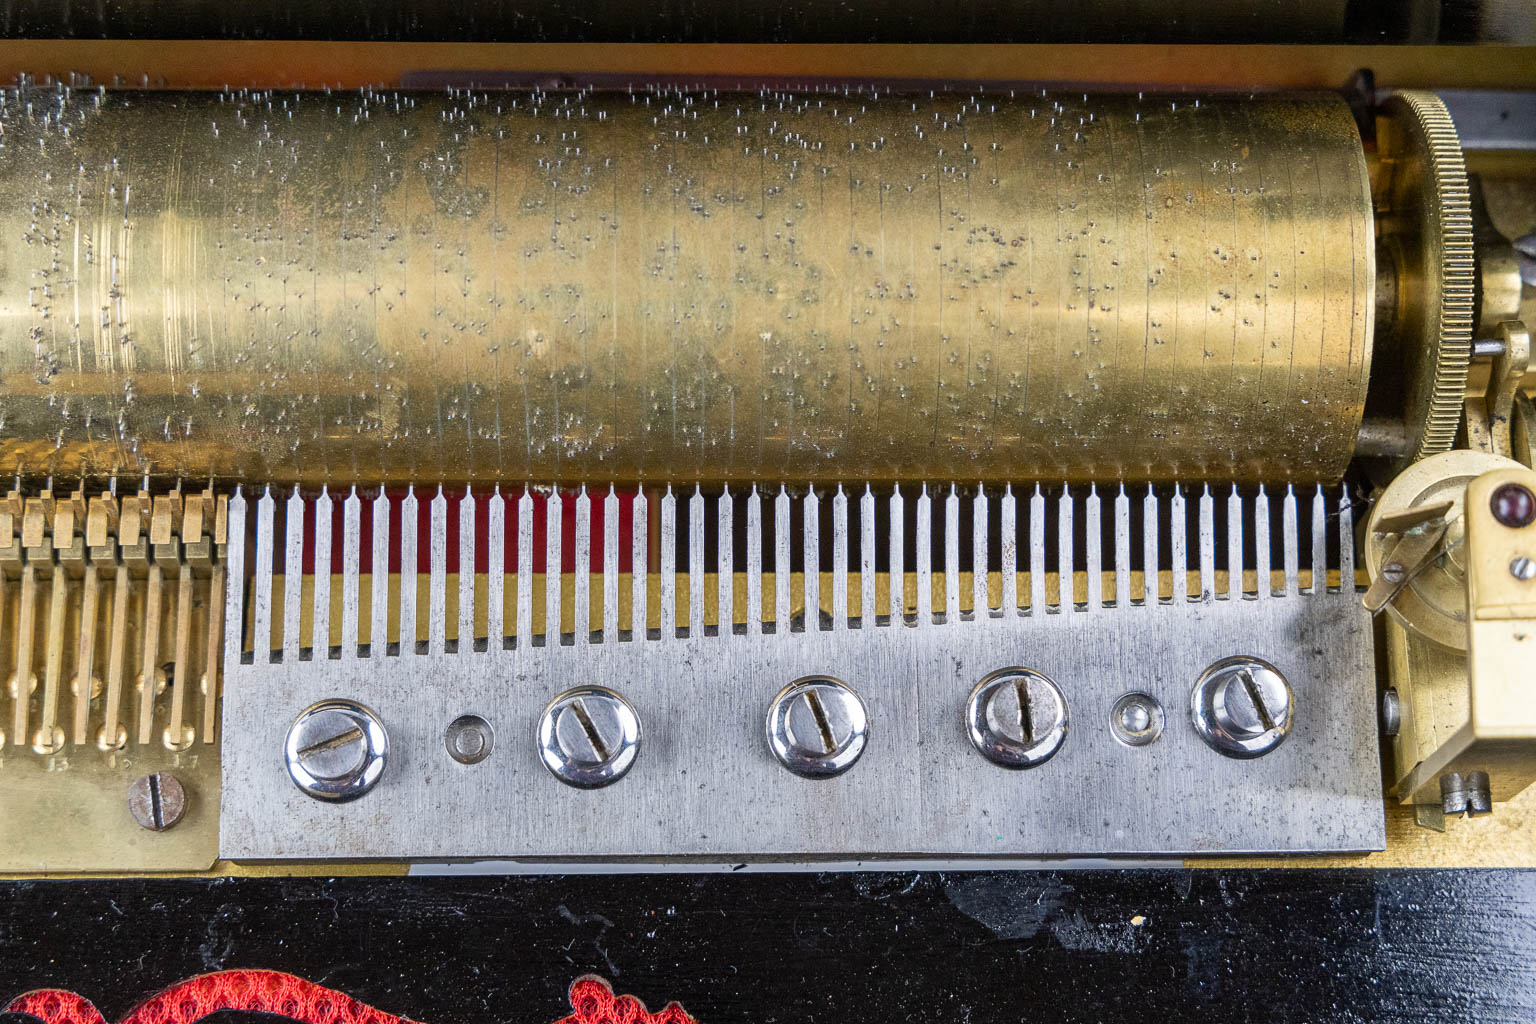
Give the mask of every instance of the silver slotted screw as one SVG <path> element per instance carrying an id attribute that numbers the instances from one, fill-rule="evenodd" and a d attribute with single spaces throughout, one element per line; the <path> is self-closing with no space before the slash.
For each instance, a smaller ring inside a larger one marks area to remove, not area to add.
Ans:
<path id="1" fill-rule="evenodd" d="M 638 754 L 641 741 L 641 727 L 638 715 L 632 705 L 615 690 L 593 685 L 575 688 L 560 694 L 547 706 L 539 721 L 537 739 L 541 759 L 548 770 L 560 781 L 577 788 L 597 788 L 614 783 L 630 770 Z"/>
<path id="2" fill-rule="evenodd" d="M 131 785 L 129 793 L 129 809 L 132 816 L 141 827 L 148 830 L 158 832 L 172 828 L 182 819 L 186 806 L 185 790 L 175 776 L 166 771 L 140 777 Z"/>
<path id="3" fill-rule="evenodd" d="M 858 693 L 841 681 L 828 676 L 808 676 L 794 681 L 777 694 L 770 705 L 766 721 L 767 741 L 774 755 L 789 771 L 806 778 L 829 778 L 847 771 L 861 756 L 868 741 L 869 723 L 867 709 Z"/>
<path id="4" fill-rule="evenodd" d="M 303 792 L 318 799 L 336 801 L 355 799 L 370 790 L 382 775 L 388 756 L 388 736 L 382 722 L 370 709 L 352 700 L 332 699 L 319 702 L 304 710 L 289 729 L 285 746 L 285 757 L 290 777 Z"/>
<path id="5" fill-rule="evenodd" d="M 1285 677 L 1272 664 L 1251 656 L 1238 656 L 1220 660 L 1209 667 L 1196 682 L 1191 695 L 1191 715 L 1196 731 L 1207 744 L 1224 755 L 1236 758 L 1251 758 L 1264 755 L 1279 746 L 1289 734 L 1293 719 L 1293 693 Z"/>
<path id="6" fill-rule="evenodd" d="M 973 688 L 966 705 L 965 722 L 969 739 L 978 752 L 994 764 L 1011 769 L 1031 768 L 1047 762 L 1061 747 L 1068 732 L 1069 716 L 1066 699 L 1055 682 L 1043 674 L 1028 668 L 1010 667 L 989 674 Z"/>

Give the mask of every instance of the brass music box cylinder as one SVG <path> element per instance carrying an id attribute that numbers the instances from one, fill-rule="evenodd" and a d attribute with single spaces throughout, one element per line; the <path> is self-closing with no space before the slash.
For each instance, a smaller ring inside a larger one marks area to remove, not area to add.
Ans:
<path id="1" fill-rule="evenodd" d="M 114 474 L 270 482 L 876 480 L 897 478 L 1306 481 L 1338 477 L 1355 447 L 1371 360 L 1374 277 L 1372 202 L 1361 139 L 1345 102 L 1334 96 L 1213 97 L 1044 93 L 714 92 L 156 94 L 8 91 L 0 117 L 0 472 L 67 479 Z"/>

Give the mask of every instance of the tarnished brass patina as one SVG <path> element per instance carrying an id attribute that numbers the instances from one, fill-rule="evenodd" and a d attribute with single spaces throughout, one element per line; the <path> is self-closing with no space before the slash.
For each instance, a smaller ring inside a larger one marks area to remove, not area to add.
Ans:
<path id="1" fill-rule="evenodd" d="M 747 93 L 175 94 L 8 92 L 0 116 L 0 230 L 10 240 L 0 274 L 0 473 L 59 479 L 108 475 L 303 483 L 504 480 L 1165 479 L 1308 480 L 1338 477 L 1352 452 L 1370 369 L 1375 265 L 1366 163 L 1351 113 L 1339 98 L 1094 95 L 1003 91 L 905 95 L 873 92 Z"/>

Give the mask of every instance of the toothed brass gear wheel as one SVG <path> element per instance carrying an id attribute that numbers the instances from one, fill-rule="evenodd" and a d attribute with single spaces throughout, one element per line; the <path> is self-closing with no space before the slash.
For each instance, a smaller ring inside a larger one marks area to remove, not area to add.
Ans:
<path id="1" fill-rule="evenodd" d="M 1419 91 L 1396 92 L 1383 103 L 1377 123 L 1377 164 L 1374 178 L 1379 274 L 1388 278 L 1379 290 L 1376 371 L 1398 385 L 1389 389 L 1395 414 L 1403 417 L 1410 443 L 1404 465 L 1451 449 L 1462 413 L 1474 324 L 1474 249 L 1468 178 L 1457 132 L 1443 102 L 1434 93 Z"/>

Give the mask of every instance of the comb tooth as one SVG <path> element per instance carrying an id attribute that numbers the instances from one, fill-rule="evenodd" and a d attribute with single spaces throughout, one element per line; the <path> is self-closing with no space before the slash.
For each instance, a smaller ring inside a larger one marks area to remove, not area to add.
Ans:
<path id="1" fill-rule="evenodd" d="M 285 523 L 282 634 L 282 661 L 291 663 L 298 661 L 300 641 L 303 525 L 306 506 L 296 485 L 285 503 L 286 518 Z"/>
<path id="2" fill-rule="evenodd" d="M 358 641 L 360 606 L 360 518 L 361 502 L 353 486 L 343 503 L 343 517 L 342 586 L 341 659 L 356 659 L 358 652 Z"/>
<path id="3" fill-rule="evenodd" d="M 898 485 L 889 500 L 890 524 L 889 547 L 889 608 L 891 625 L 903 624 L 905 615 L 904 592 L 905 571 L 903 562 L 904 547 L 905 504 Z"/>
<path id="4" fill-rule="evenodd" d="M 222 670 L 219 653 L 225 627 L 222 615 L 225 609 L 219 602 L 228 584 L 226 560 L 215 557 L 210 576 L 207 630 L 204 640 L 204 669 L 200 685 L 202 705 L 202 740 L 206 745 L 215 742 L 217 735 L 218 702 L 221 691 Z M 80 678 L 84 681 L 82 702 L 89 700 L 96 632 L 96 613 L 89 588 L 94 584 L 99 586 L 99 570 L 94 564 L 89 567 L 87 602 L 90 610 L 86 617 L 89 633 L 81 638 L 86 655 L 80 662 Z M 86 726 L 85 715 L 89 710 L 83 707 L 76 712 L 81 715 L 76 728 L 83 737 Z M 225 510 L 226 538 L 228 523 L 228 507 L 226 503 Z"/>
<path id="5" fill-rule="evenodd" d="M 150 562 L 147 575 L 141 632 L 142 654 L 139 677 L 138 698 L 138 716 L 136 742 L 142 745 L 150 742 L 159 669 L 161 661 L 159 645 L 163 607 L 163 570 L 157 562 Z M 29 640 L 32 632 L 29 622 L 27 632 Z M 20 730 L 17 735 L 25 735 Z"/>
<path id="6" fill-rule="evenodd" d="M 614 486 L 610 484 L 610 489 L 604 500 L 603 513 L 603 626 L 602 639 L 604 643 L 614 643 L 618 641 L 619 617 L 618 599 L 619 591 L 619 500 Z"/>
<path id="7" fill-rule="evenodd" d="M 48 746 L 52 747 L 57 726 L 63 664 L 64 630 L 70 585 L 65 569 L 56 563 L 51 581 L 43 693 L 39 732 Z M 172 692 L 173 700 L 179 703 L 184 697 L 184 689 Z M 184 606 L 178 606 L 178 616 L 190 608 L 190 593 Z M 189 590 L 191 577 L 189 570 L 180 574 Z M 179 737 L 179 721 L 175 721 L 177 728 L 171 735 Z M 178 659 L 178 670 L 182 668 L 182 659 Z M 185 648 L 183 644 L 178 646 L 178 653 Z"/>
<path id="8" fill-rule="evenodd" d="M 331 551 L 333 504 L 327 488 L 323 488 L 315 504 L 315 546 L 313 584 L 313 600 L 312 657 L 315 661 L 329 658 L 332 567 Z"/>
<path id="9" fill-rule="evenodd" d="M 1010 485 L 1005 485 L 1000 507 L 1000 533 L 1001 609 L 1005 615 L 1014 615 L 1018 613 L 1017 569 L 1017 547 L 1016 500 Z"/>
<path id="10" fill-rule="evenodd" d="M 104 719 L 101 736 L 108 745 L 115 748 L 119 742 L 121 710 L 125 680 L 128 604 L 130 585 L 128 567 L 119 560 L 115 575 L 108 660 L 106 668 Z M 271 655 L 270 646 L 270 546 L 268 550 L 266 581 L 268 609 L 265 649 L 262 644 L 260 597 L 262 587 L 261 557 L 260 506 L 258 501 L 257 569 L 253 581 L 253 614 L 256 620 L 253 626 L 253 660 L 264 665 Z M 244 622 L 242 609 L 240 619 L 234 620 L 232 645 L 236 648 L 234 658 L 239 658 L 241 649 L 241 630 Z M 266 537 L 268 546 L 272 543 L 269 515 Z M 244 512 L 242 508 L 241 548 L 244 546 Z"/>
<path id="11" fill-rule="evenodd" d="M 446 608 L 447 500 L 440 486 L 429 504 L 429 594 L 428 621 L 428 654 L 442 654 L 446 648 Z"/>
<path id="12" fill-rule="evenodd" d="M 1188 600 L 1188 573 L 1189 569 L 1187 549 L 1187 502 L 1181 485 L 1175 484 L 1175 491 L 1170 503 L 1170 545 L 1172 601 L 1177 604 Z"/>
<path id="13" fill-rule="evenodd" d="M 988 583 L 988 506 L 984 486 L 979 485 L 972 502 L 972 536 L 973 540 L 972 561 L 972 615 L 978 618 L 986 617 L 990 611 Z"/>
<path id="14" fill-rule="evenodd" d="M 952 484 L 944 502 L 945 524 L 945 559 L 943 568 L 945 580 L 945 595 L 944 620 L 948 622 L 958 622 L 960 618 L 960 559 L 958 522 L 959 518 L 959 500 L 956 487 Z"/>
<path id="15" fill-rule="evenodd" d="M 456 633 L 457 650 L 461 653 L 468 653 L 474 650 L 475 588 L 476 549 L 475 545 L 476 517 L 475 499 L 471 489 L 467 486 L 458 504 L 459 527 L 458 532 L 458 619 Z M 343 638 L 343 650 L 347 646 Z"/>
<path id="16" fill-rule="evenodd" d="M 763 576 L 762 519 L 761 496 L 754 484 L 747 498 L 747 531 L 746 542 L 747 606 L 746 625 L 749 636 L 762 634 L 763 617 L 762 600 Z"/>
<path id="17" fill-rule="evenodd" d="M 1150 484 L 1143 502 L 1142 540 L 1143 544 L 1143 582 L 1142 603 L 1149 605 L 1157 603 L 1159 599 L 1158 586 L 1159 544 L 1159 503 Z"/>
<path id="18" fill-rule="evenodd" d="M 561 589 L 563 565 L 562 548 L 563 514 L 563 499 L 557 487 L 551 487 L 546 503 L 546 549 L 544 582 L 545 588 L 545 621 L 544 642 L 546 646 L 557 646 L 561 643 L 562 623 L 562 596 Z"/>
<path id="19" fill-rule="evenodd" d="M 1355 589 L 1354 578 L 1354 536 L 1352 523 L 1353 505 L 1346 485 L 1339 499 L 1339 521 L 1338 525 L 1340 556 L 1340 589 L 1344 592 L 1351 592 Z"/>
<path id="20" fill-rule="evenodd" d="M 860 578 L 861 586 L 860 619 L 861 626 L 872 627 L 876 619 L 876 562 L 875 558 L 876 532 L 875 498 L 868 484 L 860 501 Z"/>
<path id="21" fill-rule="evenodd" d="M 506 502 L 497 484 L 487 502 L 487 587 L 486 602 L 487 638 L 486 651 L 493 654 L 504 649 L 505 637 L 506 522 Z"/>
<path id="22" fill-rule="evenodd" d="M 272 654 L 271 634 L 272 624 L 273 549 L 274 539 L 274 501 L 269 487 L 258 501 L 253 605 L 254 620 L 253 650 L 256 664 L 268 664 Z M 124 573 L 119 573 L 119 598 L 126 598 L 126 579 Z"/>
<path id="23" fill-rule="evenodd" d="M 532 496 L 526 486 L 518 499 L 516 511 L 517 543 L 515 558 L 516 571 L 515 642 L 518 649 L 524 649 L 532 645 L 532 613 L 533 609 L 532 588 L 534 574 L 535 556 L 533 541 L 533 529 L 534 507 Z"/>
<path id="24" fill-rule="evenodd" d="M 29 560 L 21 569 L 20 599 L 16 630 L 15 660 L 12 681 L 14 687 L 13 700 L 12 735 L 16 746 L 24 746 L 28 739 L 33 652 L 36 625 L 37 581 L 36 567 Z"/>
<path id="25" fill-rule="evenodd" d="M 415 652 L 417 639 L 418 570 L 419 566 L 418 535 L 419 500 L 411 487 L 401 502 L 401 550 L 399 566 L 399 604 L 397 653 L 402 656 Z"/>
<path id="26" fill-rule="evenodd" d="M 1205 601 L 1211 600 L 1215 596 L 1214 535 L 1214 500 L 1207 485 L 1203 489 L 1198 505 L 1199 568 L 1201 586 L 1200 600 Z"/>
<path id="27" fill-rule="evenodd" d="M 848 624 L 848 603 L 847 599 L 849 564 L 848 539 L 849 532 L 847 498 L 840 483 L 832 500 L 833 516 L 833 563 L 832 600 L 832 629 L 837 630 L 846 629 Z"/>
<path id="28" fill-rule="evenodd" d="M 591 501 L 586 488 L 582 485 L 575 500 L 575 534 L 573 552 L 573 616 L 574 644 L 578 646 L 589 646 L 591 635 L 590 582 L 591 550 Z"/>
<path id="29" fill-rule="evenodd" d="M 83 588 L 81 616 L 73 683 L 74 711 L 71 740 L 77 747 L 87 742 L 87 730 L 91 698 L 91 680 L 93 675 L 100 608 L 101 575 L 98 564 L 88 549 Z M 216 574 L 209 594 L 213 602 L 218 601 L 223 589 Z M 208 650 L 208 673 L 216 672 L 217 649 L 211 645 Z M 210 634 L 217 630 L 216 615 L 210 608 Z M 220 568 L 216 563 L 214 571 L 218 573 Z"/>
<path id="30" fill-rule="evenodd" d="M 1103 606 L 1102 583 L 1102 529 L 1100 500 L 1094 487 L 1090 485 L 1090 492 L 1085 501 L 1085 547 L 1087 608 L 1091 611 L 1100 610 Z"/>
<path id="31" fill-rule="evenodd" d="M 776 632 L 787 632 L 790 627 L 791 580 L 790 543 L 790 501 L 786 490 L 782 485 L 775 501 L 775 626 Z"/>
<path id="32" fill-rule="evenodd" d="M 1074 609 L 1074 579 L 1075 575 L 1074 546 L 1074 504 L 1070 489 L 1064 486 L 1063 491 L 1058 500 L 1058 591 L 1057 610 L 1063 613 Z"/>
<path id="33" fill-rule="evenodd" d="M 1123 484 L 1120 484 L 1114 503 L 1115 539 L 1115 580 L 1114 603 L 1116 607 L 1125 607 L 1131 604 L 1130 589 L 1130 535 L 1131 529 L 1129 503 Z"/>
<path id="34" fill-rule="evenodd" d="M 733 539 L 735 535 L 733 524 L 733 500 L 728 487 L 724 487 L 718 500 L 717 510 L 717 632 L 721 635 L 731 635 L 734 625 L 734 590 Z"/>
<path id="35" fill-rule="evenodd" d="M 1322 486 L 1318 485 L 1313 496 L 1311 525 L 1312 541 L 1311 559 L 1312 565 L 1312 593 L 1321 594 L 1327 591 L 1327 576 L 1326 505 Z"/>
<path id="36" fill-rule="evenodd" d="M 647 636 L 648 627 L 647 594 L 649 502 L 644 490 L 637 490 L 632 506 L 631 613 L 632 639 L 641 640 Z"/>
<path id="37" fill-rule="evenodd" d="M 1030 500 L 1030 547 L 1029 554 L 1030 576 L 1030 610 L 1033 615 L 1046 612 L 1046 604 L 1045 497 L 1037 483 Z"/>
<path id="38" fill-rule="evenodd" d="M 669 485 L 661 500 L 660 529 L 659 543 L 660 599 L 659 615 L 661 636 L 668 639 L 676 635 L 676 499 Z"/>
<path id="39" fill-rule="evenodd" d="M 387 652 L 390 566 L 389 540 L 390 536 L 390 502 L 385 490 L 382 487 L 372 503 L 369 653 L 371 657 L 381 657 Z"/>
<path id="40" fill-rule="evenodd" d="M 689 500 L 689 536 L 687 573 L 689 618 L 688 623 L 689 636 L 701 636 L 704 630 L 705 610 L 704 580 L 705 576 L 705 501 L 697 484 L 694 493 Z"/>
<path id="41" fill-rule="evenodd" d="M 188 695 L 190 691 L 191 647 L 191 615 L 194 598 L 193 573 L 190 565 L 183 564 L 178 574 L 177 589 L 170 716 L 164 738 L 167 745 L 174 749 L 182 749 L 191 742 L 193 729 L 185 724 Z"/>
<path id="42" fill-rule="evenodd" d="M 247 507 L 241 491 L 237 488 L 228 505 L 226 562 L 228 584 L 225 590 L 225 609 L 224 618 L 225 630 L 223 663 L 226 667 L 239 665 L 243 650 L 244 604 L 245 531 Z"/>
<path id="43" fill-rule="evenodd" d="M 1288 484 L 1282 506 L 1282 537 L 1284 573 L 1285 577 L 1284 592 L 1287 596 L 1296 596 L 1299 591 L 1299 536 L 1296 498 L 1292 487 Z"/>
<path id="44" fill-rule="evenodd" d="M 1244 595 L 1243 572 L 1243 553 L 1244 513 L 1243 502 L 1234 483 L 1227 500 L 1227 554 L 1228 578 L 1226 590 L 1222 597 L 1239 599 Z"/>
<path id="45" fill-rule="evenodd" d="M 818 631 L 820 627 L 819 580 L 820 563 L 819 497 L 812 486 L 808 491 L 801 507 L 804 533 L 803 560 L 804 628 L 808 632 Z"/>
<path id="46" fill-rule="evenodd" d="M 925 483 L 917 500 L 916 525 L 916 552 L 917 616 L 919 625 L 926 626 L 933 622 L 932 597 L 932 502 Z"/>
<path id="47" fill-rule="evenodd" d="M 1268 497 L 1261 484 L 1254 502 L 1254 520 L 1253 531 L 1255 547 L 1256 597 L 1263 600 L 1271 595 L 1270 521 Z"/>

